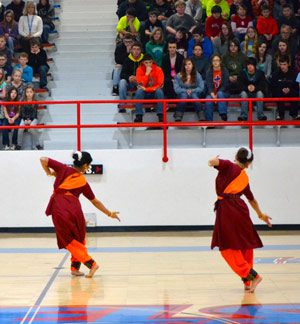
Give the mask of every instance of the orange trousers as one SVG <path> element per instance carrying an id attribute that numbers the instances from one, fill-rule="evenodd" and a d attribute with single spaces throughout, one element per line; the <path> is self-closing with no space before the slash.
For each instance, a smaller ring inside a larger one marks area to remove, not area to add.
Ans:
<path id="1" fill-rule="evenodd" d="M 239 250 L 225 249 L 227 250 L 220 250 L 221 254 L 225 260 L 234 272 L 242 278 L 246 278 L 253 267 L 253 249 Z"/>
<path id="2" fill-rule="evenodd" d="M 84 244 L 81 243 L 76 240 L 72 240 L 72 241 L 68 246 L 67 244 L 66 248 L 71 254 L 71 261 L 74 262 L 78 262 L 85 263 L 93 258 L 88 254 L 87 249 Z"/>

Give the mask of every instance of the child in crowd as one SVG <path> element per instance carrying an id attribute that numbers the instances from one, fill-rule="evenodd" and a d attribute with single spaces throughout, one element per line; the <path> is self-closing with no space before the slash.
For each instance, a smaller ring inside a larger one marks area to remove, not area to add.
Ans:
<path id="1" fill-rule="evenodd" d="M 4 14 L 4 18 L 2 22 L 0 24 L 0 35 L 5 37 L 7 45 L 11 53 L 11 55 L 13 55 L 15 46 L 19 37 L 18 29 L 18 25 L 17 23 L 14 19 L 14 12 L 11 10 L 6 10 Z"/>
<path id="2" fill-rule="evenodd" d="M 144 44 L 148 42 L 152 33 L 155 28 L 159 28 L 163 29 L 164 28 L 162 23 L 159 19 L 158 21 L 158 13 L 155 11 L 150 11 L 148 15 L 150 15 L 149 16 L 145 23 L 145 30 L 142 41 L 143 43 Z"/>
<path id="3" fill-rule="evenodd" d="M 193 63 L 194 64 L 197 71 L 201 76 L 203 80 L 205 80 L 207 71 L 209 67 L 209 60 L 204 56 L 203 49 L 201 44 L 196 44 L 193 49 L 193 54 L 191 58 Z"/>
<path id="4" fill-rule="evenodd" d="M 140 21 L 138 20 L 136 11 L 134 8 L 130 8 L 126 10 L 126 15 L 120 18 L 120 19 L 117 25 L 117 42 L 119 42 L 126 34 L 130 34 L 136 39 L 138 35 L 138 33 L 140 29 Z"/>
<path id="5" fill-rule="evenodd" d="M 155 28 L 151 34 L 150 37 L 150 41 L 146 43 L 145 50 L 146 53 L 151 55 L 151 56 L 156 64 L 160 67 L 162 66 L 162 62 L 164 51 L 164 37 L 163 30 L 160 28 Z"/>
<path id="6" fill-rule="evenodd" d="M 177 49 L 178 53 L 179 53 L 185 57 L 187 56 L 188 42 L 188 35 L 186 29 L 182 27 L 179 27 L 176 31 L 175 37 L 177 45 Z"/>
<path id="7" fill-rule="evenodd" d="M 0 68 L 0 101 L 4 99 L 6 96 L 6 85 L 7 85 L 5 76 L 5 72 L 3 68 Z M 0 124 L 1 126 L 1 122 Z"/>
<path id="8" fill-rule="evenodd" d="M 210 39 L 204 35 L 204 31 L 202 27 L 197 27 L 193 30 L 192 35 L 193 37 L 189 40 L 188 45 L 188 49 L 187 56 L 190 57 L 193 55 L 194 46 L 197 45 L 201 45 L 203 51 L 203 55 L 209 60 L 210 58 L 213 53 L 213 45 Z"/>
<path id="9" fill-rule="evenodd" d="M 254 27 L 251 26 L 247 28 L 245 39 L 241 44 L 241 49 L 242 53 L 246 55 L 248 57 L 255 57 L 255 56 L 257 52 L 258 41 L 258 37 L 257 32 Z"/>
<path id="10" fill-rule="evenodd" d="M 22 105 L 20 112 L 20 117 L 21 119 L 20 126 L 33 126 L 37 125 L 38 120 L 37 117 L 37 113 L 38 105 L 36 104 L 24 104 L 26 105 Z M 34 149 L 41 150 L 42 148 L 39 141 L 38 134 L 38 130 L 33 128 L 29 129 L 28 128 L 28 133 L 30 133 L 32 137 L 32 149 Z M 22 101 L 26 101 L 31 102 L 36 101 L 34 89 L 32 85 L 27 85 L 24 91 L 24 96 L 22 100 Z M 19 130 L 18 146 L 21 150 L 23 143 L 23 137 L 24 129 Z"/>
<path id="11" fill-rule="evenodd" d="M 251 17 L 247 15 L 247 7 L 243 4 L 242 3 L 238 6 L 237 13 L 237 14 L 232 17 L 231 18 L 231 24 L 232 30 L 235 35 L 241 41 L 239 42 L 243 41 L 248 27 L 253 26 L 253 22 Z"/>
<path id="12" fill-rule="evenodd" d="M 212 42 L 220 35 L 222 25 L 225 21 L 221 15 L 222 11 L 222 10 L 219 6 L 215 5 L 217 6 L 212 7 L 211 11 L 212 15 L 206 19 L 205 28 L 206 36 L 210 38 Z"/>
<path id="13" fill-rule="evenodd" d="M 6 55 L 8 64 L 11 64 L 12 62 L 12 55 L 11 51 L 7 48 L 6 39 L 4 35 L 2 36 L 0 36 L 0 54 L 5 55 Z"/>
<path id="14" fill-rule="evenodd" d="M 3 105 L 3 113 L 4 117 L 3 124 L 5 126 L 14 125 L 16 126 L 20 124 L 20 105 L 18 104 L 14 104 L 12 105 Z M 13 133 L 12 138 L 12 144 L 10 147 L 9 133 L 9 129 L 4 129 L 3 132 L 3 142 L 4 150 L 7 150 L 12 149 L 10 150 L 20 149 L 17 147 L 18 133 L 18 129 L 15 129 L 11 132 Z M 17 89 L 15 87 L 11 87 L 7 92 L 7 96 L 5 100 L 5 101 L 9 102 L 13 102 L 17 103 L 19 100 Z"/>
<path id="15" fill-rule="evenodd" d="M 271 12 L 268 6 L 263 6 L 261 10 L 261 15 L 259 16 L 257 20 L 257 24 L 256 28 L 257 28 L 258 35 L 263 35 L 269 43 L 271 42 L 274 36 L 278 34 L 278 26 L 276 20 L 271 16 Z"/>
<path id="16" fill-rule="evenodd" d="M 19 63 L 14 67 L 22 71 L 22 79 L 25 84 L 28 83 L 32 83 L 33 75 L 33 69 L 28 64 L 27 66 L 28 60 L 28 54 L 24 52 L 20 53 L 18 60 Z"/>
<path id="17" fill-rule="evenodd" d="M 1 54 L 0 52 L 0 68 L 4 69 L 5 75 L 7 82 L 10 82 L 13 69 L 11 65 L 7 62 L 7 58 L 6 54 Z"/>
<path id="18" fill-rule="evenodd" d="M 14 69 L 11 78 L 11 83 L 7 82 L 7 88 L 8 88 L 12 86 L 16 88 L 18 93 L 18 97 L 21 98 L 22 98 L 24 92 L 24 88 L 25 86 L 22 80 L 22 71 L 19 69 Z"/>
<path id="19" fill-rule="evenodd" d="M 49 65 L 47 63 L 47 55 L 45 50 L 41 48 L 41 47 L 40 43 L 38 39 L 33 39 L 30 44 L 30 52 L 28 58 L 28 65 L 32 67 L 34 75 L 38 74 L 40 78 L 40 88 L 44 89 L 48 91 L 47 84 L 47 73 L 49 69 Z"/>

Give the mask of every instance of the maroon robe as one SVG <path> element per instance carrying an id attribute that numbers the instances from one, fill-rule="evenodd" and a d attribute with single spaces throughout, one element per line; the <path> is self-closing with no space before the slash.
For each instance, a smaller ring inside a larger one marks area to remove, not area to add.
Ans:
<path id="1" fill-rule="evenodd" d="M 233 180 L 239 176 L 242 170 L 238 165 L 227 160 L 220 160 L 219 166 L 215 167 L 219 172 L 216 181 L 216 194 L 224 199 L 219 199 L 216 203 L 216 217 L 213 234 L 211 245 L 212 249 L 217 246 L 219 250 L 232 249 L 237 250 L 252 249 L 262 247 L 263 245 L 255 229 L 250 217 L 248 207 L 244 201 L 240 197 L 241 195 L 245 195 L 249 201 L 254 200 L 249 184 L 240 192 L 234 195 L 224 195 L 224 190 Z"/>
<path id="2" fill-rule="evenodd" d="M 75 173 L 79 172 L 73 168 L 54 160 L 49 159 L 48 163 L 48 167 L 52 169 L 56 172 L 56 179 L 54 183 L 54 193 L 51 197 L 46 211 L 46 215 L 52 215 L 52 220 L 54 225 L 57 238 L 57 243 L 59 248 L 65 248 L 74 239 L 84 244 L 85 243 L 86 229 L 86 225 L 85 220 L 79 199 L 81 192 L 88 200 L 93 200 L 95 196 L 87 182 L 84 186 L 78 188 L 65 190 L 66 189 L 59 189 L 59 187 L 67 177 Z"/>

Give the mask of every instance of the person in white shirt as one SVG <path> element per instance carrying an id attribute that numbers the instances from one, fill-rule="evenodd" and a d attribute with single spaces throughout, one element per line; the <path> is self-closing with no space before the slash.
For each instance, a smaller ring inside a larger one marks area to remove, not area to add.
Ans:
<path id="1" fill-rule="evenodd" d="M 24 8 L 23 14 L 20 18 L 18 27 L 19 31 L 20 36 L 21 34 L 21 42 L 22 50 L 27 53 L 29 54 L 30 50 L 30 42 L 32 38 L 40 38 L 42 34 L 43 30 L 43 23 L 41 17 L 38 16 L 37 13 L 35 5 L 33 1 L 27 1 Z"/>

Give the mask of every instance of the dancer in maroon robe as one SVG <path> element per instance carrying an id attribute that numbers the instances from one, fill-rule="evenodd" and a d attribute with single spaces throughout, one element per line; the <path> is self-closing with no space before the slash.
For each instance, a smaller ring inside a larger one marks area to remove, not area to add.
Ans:
<path id="1" fill-rule="evenodd" d="M 120 220 L 118 217 L 119 212 L 110 212 L 95 196 L 83 174 L 89 167 L 92 160 L 91 155 L 87 152 L 82 152 L 78 151 L 73 154 L 73 168 L 52 159 L 45 157 L 40 158 L 42 166 L 47 175 L 56 177 L 54 184 L 54 191 L 49 202 L 46 212 L 47 217 L 51 214 L 57 238 L 57 242 L 59 249 L 66 248 L 71 254 L 71 271 L 72 275 L 79 276 L 85 275 L 79 270 L 81 262 L 91 270 L 86 277 L 91 278 L 98 269 L 98 265 L 88 253 L 85 245 L 86 229 L 86 225 L 85 220 L 79 199 L 80 194 L 82 194 L 91 201 L 94 206 L 109 217 Z"/>
<path id="2" fill-rule="evenodd" d="M 250 217 L 248 208 L 241 196 L 245 195 L 253 209 L 255 210 L 259 218 L 271 228 L 270 217 L 261 212 L 260 208 L 251 191 L 248 177 L 245 171 L 253 160 L 253 153 L 248 149 L 243 147 L 238 150 L 235 159 L 235 164 L 227 160 L 222 160 L 217 157 L 209 160 L 209 166 L 214 167 L 219 171 L 216 181 L 216 191 L 218 198 L 215 205 L 216 217 L 212 239 L 211 248 L 218 247 L 223 257 L 234 272 L 240 276 L 244 283 L 245 291 L 253 292 L 262 279 L 253 268 L 253 249 L 262 247 L 263 245 L 255 229 Z"/>

